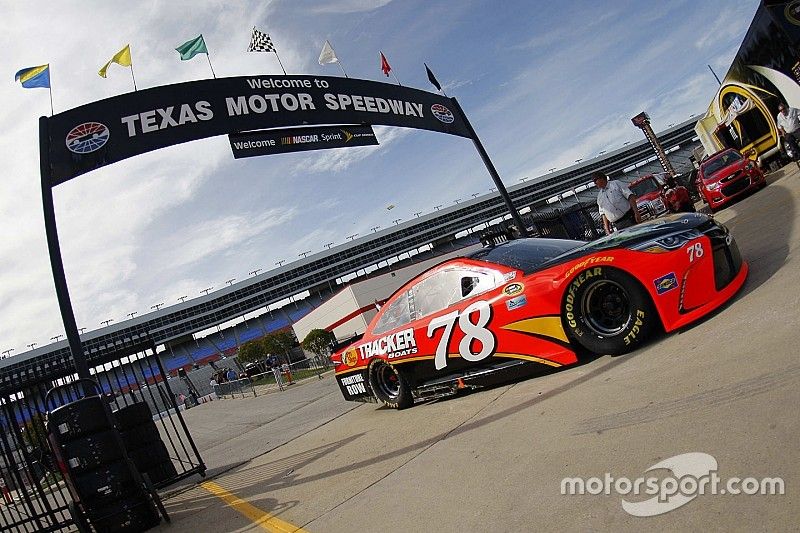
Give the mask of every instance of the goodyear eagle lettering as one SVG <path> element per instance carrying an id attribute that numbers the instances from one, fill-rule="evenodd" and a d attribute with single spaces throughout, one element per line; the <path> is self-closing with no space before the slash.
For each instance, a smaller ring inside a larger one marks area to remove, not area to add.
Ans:
<path id="1" fill-rule="evenodd" d="M 569 284 L 567 295 L 565 309 L 567 322 L 571 328 L 577 328 L 577 323 L 574 312 L 575 296 L 577 289 L 589 278 L 602 274 L 602 267 L 595 267 L 582 273 Z"/>
<path id="2" fill-rule="evenodd" d="M 364 344 L 358 347 L 361 359 L 368 359 L 375 356 L 386 355 L 390 358 L 394 358 L 417 353 L 417 344 L 414 335 L 414 330 L 409 328 L 390 335 L 385 336 L 369 343 Z"/>

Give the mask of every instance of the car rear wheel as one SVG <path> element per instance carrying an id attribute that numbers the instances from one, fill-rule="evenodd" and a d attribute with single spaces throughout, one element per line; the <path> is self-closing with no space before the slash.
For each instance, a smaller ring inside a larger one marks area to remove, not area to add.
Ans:
<path id="1" fill-rule="evenodd" d="M 595 353 L 616 355 L 626 353 L 633 350 L 650 337 L 658 324 L 659 320 L 648 293 L 635 279 L 620 270 L 604 267 L 593 267 L 578 274 L 568 286 L 564 300 L 562 316 L 572 339 L 584 348 Z"/>
<path id="2" fill-rule="evenodd" d="M 395 409 L 403 409 L 409 407 L 413 404 L 413 398 L 410 385 L 408 381 L 399 369 L 381 360 L 377 360 L 369 366 L 369 383 L 376 398 L 388 407 Z"/>

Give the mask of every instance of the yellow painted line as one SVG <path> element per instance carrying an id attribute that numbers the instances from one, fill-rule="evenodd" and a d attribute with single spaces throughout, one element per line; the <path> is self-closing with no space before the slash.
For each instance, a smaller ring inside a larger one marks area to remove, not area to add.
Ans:
<path id="1" fill-rule="evenodd" d="M 259 527 L 264 530 L 274 533 L 308 533 L 303 529 L 284 521 L 254 506 L 247 501 L 243 500 L 214 482 L 207 481 L 200 484 L 201 487 L 220 499 L 235 510 L 250 520 L 254 525 Z"/>

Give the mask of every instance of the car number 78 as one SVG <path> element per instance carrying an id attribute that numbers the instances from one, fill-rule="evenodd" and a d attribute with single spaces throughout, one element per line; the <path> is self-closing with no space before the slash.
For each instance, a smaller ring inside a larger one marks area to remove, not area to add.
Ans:
<path id="1" fill-rule="evenodd" d="M 704 254 L 704 250 L 701 242 L 697 242 L 687 248 L 687 253 L 689 257 L 689 261 L 692 262 L 697 258 L 701 258 Z"/>
<path id="2" fill-rule="evenodd" d="M 436 371 L 447 366 L 448 348 L 456 322 L 465 335 L 459 344 L 459 355 L 467 361 L 475 362 L 483 360 L 495 351 L 496 341 L 494 334 L 486 327 L 491 319 L 491 309 L 489 303 L 485 301 L 475 301 L 461 312 L 454 311 L 435 318 L 428 323 L 427 336 L 433 338 L 437 329 L 444 328 L 444 332 L 438 343 L 434 360 Z M 481 348 L 477 353 L 473 353 L 472 348 L 473 339 L 479 341 Z M 471 322 L 470 315 L 475 312 L 479 312 L 476 323 Z"/>

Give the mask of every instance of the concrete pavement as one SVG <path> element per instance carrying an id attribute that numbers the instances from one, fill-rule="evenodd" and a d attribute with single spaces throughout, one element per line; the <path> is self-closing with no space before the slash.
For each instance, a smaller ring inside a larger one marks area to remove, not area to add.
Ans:
<path id="1" fill-rule="evenodd" d="M 626 356 L 598 358 L 559 372 L 400 411 L 344 402 L 331 376 L 284 392 L 251 399 L 213 402 L 187 412 L 187 420 L 218 486 L 236 498 L 227 498 L 213 487 L 195 487 L 169 498 L 166 503 L 175 521 L 163 531 L 283 531 L 298 527 L 314 532 L 401 530 L 475 531 L 566 530 L 798 530 L 800 522 L 800 365 L 797 311 L 800 307 L 799 215 L 800 173 L 792 166 L 769 177 L 770 186 L 718 214 L 717 218 L 729 225 L 751 270 L 747 284 L 732 302 L 707 319 Z M 720 477 L 781 477 L 785 483 L 784 496 L 701 495 L 669 513 L 645 518 L 632 516 L 623 509 L 621 500 L 642 501 L 647 497 L 608 495 L 561 495 L 563 477 L 622 476 L 632 479 L 651 474 L 664 477 L 665 471 L 645 474 L 646 469 L 662 460 L 693 451 L 714 456 Z"/>

